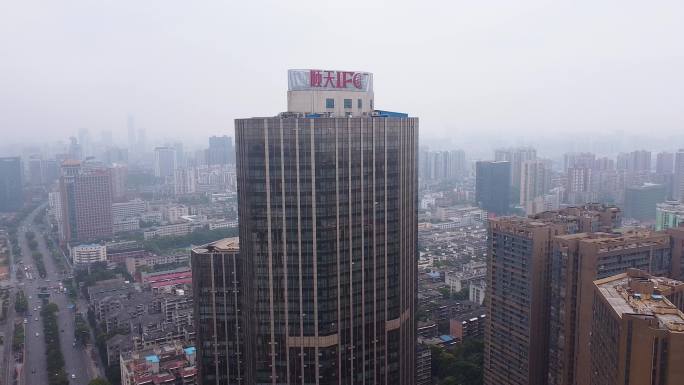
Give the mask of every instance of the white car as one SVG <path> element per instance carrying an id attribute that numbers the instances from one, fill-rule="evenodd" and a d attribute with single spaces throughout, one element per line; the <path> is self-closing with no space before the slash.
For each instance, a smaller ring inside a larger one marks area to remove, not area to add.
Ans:
<path id="1" fill-rule="evenodd" d="M 23 323 L 26 324 L 28 323 L 28 319 L 26 318 L 24 318 Z"/>
<path id="2" fill-rule="evenodd" d="M 71 374 L 71 378 L 74 379 L 76 378 L 76 375 L 75 374 Z"/>
<path id="3" fill-rule="evenodd" d="M 36 331 L 35 336 L 38 337 L 39 335 L 38 331 L 37 333 Z"/>

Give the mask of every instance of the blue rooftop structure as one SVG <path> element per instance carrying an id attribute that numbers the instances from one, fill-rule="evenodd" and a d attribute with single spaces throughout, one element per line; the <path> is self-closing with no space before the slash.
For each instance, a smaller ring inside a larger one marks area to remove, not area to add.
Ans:
<path id="1" fill-rule="evenodd" d="M 190 355 L 195 354 L 196 348 L 192 346 L 185 348 L 184 349 L 185 353 L 188 355 Z"/>
<path id="2" fill-rule="evenodd" d="M 450 342 L 454 340 L 454 338 L 452 336 L 448 335 L 441 335 L 439 338 L 444 342 Z"/>
<path id="3" fill-rule="evenodd" d="M 145 360 L 152 363 L 159 363 L 159 357 L 156 355 L 150 355 L 145 357 Z"/>
<path id="4" fill-rule="evenodd" d="M 390 111 L 378 110 L 373 111 L 379 115 L 376 116 L 383 117 L 403 118 L 407 118 L 409 117 L 407 113 L 394 112 Z"/>

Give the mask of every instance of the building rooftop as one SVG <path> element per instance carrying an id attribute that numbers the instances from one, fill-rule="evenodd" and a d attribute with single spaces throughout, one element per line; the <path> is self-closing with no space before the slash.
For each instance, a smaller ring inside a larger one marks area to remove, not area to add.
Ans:
<path id="1" fill-rule="evenodd" d="M 627 272 L 601 280 L 594 281 L 594 285 L 619 317 L 622 318 L 624 314 L 635 314 L 652 316 L 657 319 L 661 328 L 676 332 L 684 333 L 684 314 L 664 296 L 671 293 L 674 287 L 681 287 L 684 283 L 666 278 L 651 277 L 644 273 L 637 270 L 631 270 Z"/>
<path id="2" fill-rule="evenodd" d="M 198 247 L 194 249 L 195 253 L 201 254 L 202 253 L 206 253 L 210 251 L 227 252 L 235 252 L 239 251 L 239 237 L 233 237 L 231 238 L 226 238 L 204 245 Z"/>

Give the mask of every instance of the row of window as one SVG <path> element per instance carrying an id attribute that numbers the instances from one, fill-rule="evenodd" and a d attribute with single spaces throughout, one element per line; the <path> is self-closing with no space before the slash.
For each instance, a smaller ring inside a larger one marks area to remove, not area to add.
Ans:
<path id="1" fill-rule="evenodd" d="M 335 100 L 332 98 L 326 98 L 326 108 L 335 108 Z M 352 99 L 344 99 L 343 101 L 345 110 L 346 109 L 351 109 L 352 107 Z M 358 109 L 362 109 L 363 105 L 363 103 L 362 99 L 357 99 L 357 107 Z M 371 99 L 370 104 L 370 109 L 373 109 L 373 102 Z"/>

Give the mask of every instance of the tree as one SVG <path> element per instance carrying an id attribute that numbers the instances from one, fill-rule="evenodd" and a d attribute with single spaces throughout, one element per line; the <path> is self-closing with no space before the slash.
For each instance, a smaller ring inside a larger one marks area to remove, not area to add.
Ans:
<path id="1" fill-rule="evenodd" d="M 93 379 L 87 384 L 90 385 L 110 385 L 109 381 L 105 380 L 107 379 L 99 378 L 100 377 Z"/>
<path id="2" fill-rule="evenodd" d="M 19 290 L 16 295 L 15 306 L 15 311 L 18 313 L 22 314 L 28 310 L 28 302 L 23 291 L 24 290 Z"/>

